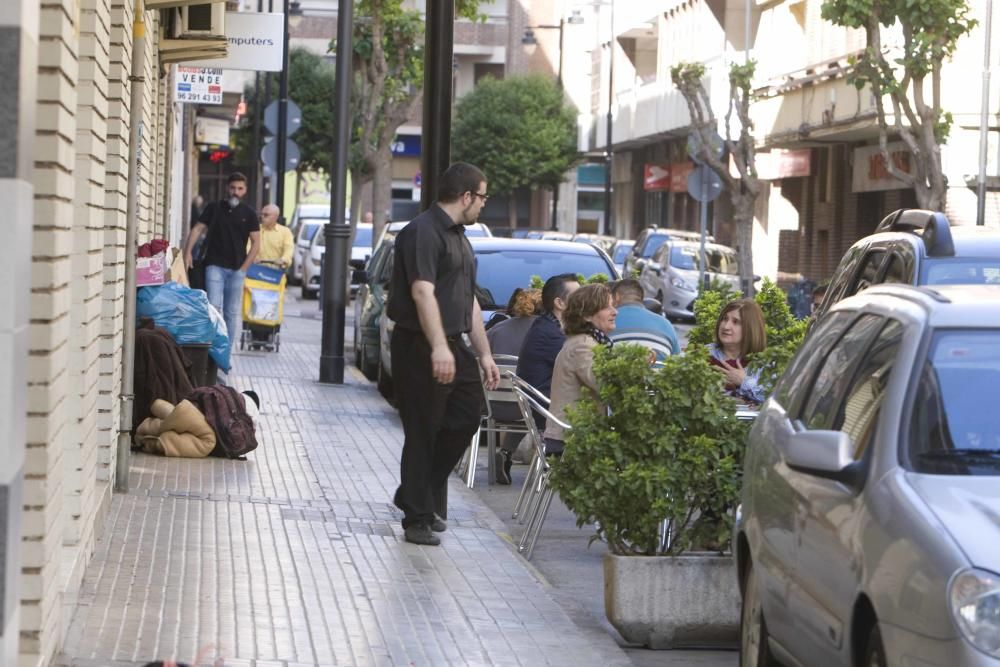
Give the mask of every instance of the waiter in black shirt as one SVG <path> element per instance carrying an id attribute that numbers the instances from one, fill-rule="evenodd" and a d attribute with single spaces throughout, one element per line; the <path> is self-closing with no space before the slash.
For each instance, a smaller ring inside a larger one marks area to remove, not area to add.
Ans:
<path id="1" fill-rule="evenodd" d="M 474 223 L 488 198 L 484 173 L 472 165 L 456 162 L 441 176 L 437 203 L 411 221 L 395 238 L 395 255 L 387 312 L 395 324 L 391 341 L 391 354 L 394 361 L 394 384 L 405 436 L 401 462 L 401 482 L 393 501 L 404 513 L 403 525 L 406 541 L 427 545 L 440 545 L 440 539 L 433 533 L 446 530 L 445 522 L 434 514 L 434 494 L 446 481 L 480 424 L 482 409 L 481 367 L 488 387 L 496 387 L 501 377 L 489 349 L 479 305 L 475 297 L 476 273 L 473 251 L 465 235 L 465 226 Z M 468 334 L 475 352 L 464 343 L 462 334 Z"/>

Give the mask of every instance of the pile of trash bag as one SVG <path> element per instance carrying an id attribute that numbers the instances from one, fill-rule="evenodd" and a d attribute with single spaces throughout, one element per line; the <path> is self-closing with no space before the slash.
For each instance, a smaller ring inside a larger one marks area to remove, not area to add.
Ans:
<path id="1" fill-rule="evenodd" d="M 146 317 L 153 319 L 155 325 L 168 331 L 179 345 L 193 343 L 210 344 L 209 354 L 219 368 L 228 373 L 231 367 L 230 355 L 231 349 L 230 340 L 223 317 L 209 304 L 206 292 L 183 286 L 171 281 L 162 285 L 142 287 L 137 292 L 137 320 Z"/>

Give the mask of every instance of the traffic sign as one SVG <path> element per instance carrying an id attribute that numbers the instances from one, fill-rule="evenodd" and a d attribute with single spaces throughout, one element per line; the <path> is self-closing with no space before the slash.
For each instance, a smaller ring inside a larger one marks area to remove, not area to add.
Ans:
<path id="1" fill-rule="evenodd" d="M 705 203 L 710 202 L 717 198 L 721 193 L 723 188 L 722 180 L 715 171 L 706 165 L 699 165 L 689 174 L 687 182 L 687 191 L 695 200 Z"/>
<path id="2" fill-rule="evenodd" d="M 265 165 L 273 171 L 278 172 L 279 168 L 277 164 L 278 159 L 277 152 L 277 140 L 269 140 L 261 150 L 261 158 Z M 296 143 L 289 138 L 286 142 L 286 158 L 285 171 L 290 171 L 296 168 L 300 160 L 300 150 Z"/>
<path id="3" fill-rule="evenodd" d="M 705 143 L 702 138 L 702 133 L 696 130 L 689 134 L 687 145 L 688 154 L 691 159 L 698 164 L 704 163 L 701 157 L 702 148 Z M 708 138 L 707 144 L 710 154 L 714 155 L 717 159 L 721 159 L 724 153 L 725 145 L 723 138 L 716 131 L 712 130 Z"/>
<path id="4" fill-rule="evenodd" d="M 287 102 L 287 136 L 291 136 L 301 127 L 302 121 L 302 114 L 301 110 L 290 98 Z M 278 134 L 278 118 L 279 100 L 274 100 L 265 108 L 264 115 L 264 128 L 273 136 Z"/>

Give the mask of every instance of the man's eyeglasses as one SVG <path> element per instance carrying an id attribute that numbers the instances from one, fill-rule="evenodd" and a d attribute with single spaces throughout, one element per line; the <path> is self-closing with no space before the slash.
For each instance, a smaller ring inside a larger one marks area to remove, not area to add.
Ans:
<path id="1" fill-rule="evenodd" d="M 481 198 L 484 204 L 488 201 L 489 197 L 489 195 L 484 193 L 472 192 L 470 192 L 471 195 Z"/>

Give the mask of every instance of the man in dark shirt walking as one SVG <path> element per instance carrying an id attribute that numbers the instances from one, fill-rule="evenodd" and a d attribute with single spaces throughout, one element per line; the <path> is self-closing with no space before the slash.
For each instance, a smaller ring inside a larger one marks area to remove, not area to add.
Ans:
<path id="1" fill-rule="evenodd" d="M 441 176 L 437 203 L 411 221 L 395 238 L 395 255 L 387 313 L 395 323 L 391 341 L 391 355 L 394 360 L 394 386 L 405 436 L 401 462 L 401 482 L 393 501 L 404 513 L 403 524 L 406 541 L 427 545 L 441 544 L 434 532 L 442 532 L 447 526 L 434 514 L 435 496 L 468 446 L 481 421 L 483 395 L 479 367 L 483 372 L 487 386 L 493 388 L 499 383 L 499 371 L 491 355 L 482 320 L 481 309 L 475 297 L 476 272 L 473 252 L 463 230 L 475 221 L 487 199 L 485 177 L 477 167 L 457 162 Z M 464 343 L 462 334 L 468 334 L 475 352 Z"/>
<path id="2" fill-rule="evenodd" d="M 260 246 L 260 226 L 256 212 L 241 200 L 247 193 L 247 179 L 242 173 L 234 172 L 228 179 L 228 199 L 208 204 L 202 212 L 198 222 L 193 226 L 185 248 L 185 263 L 189 269 L 193 266 L 192 250 L 196 242 L 207 231 L 205 260 L 205 280 L 209 301 L 224 317 L 231 345 L 240 337 L 243 284 L 246 272 L 257 256 Z M 251 246 L 247 252 L 247 240 Z"/>

